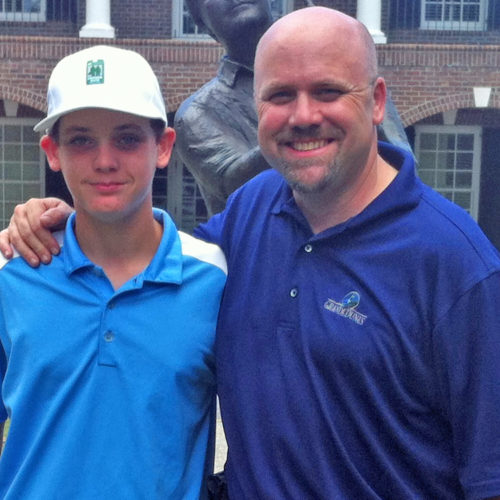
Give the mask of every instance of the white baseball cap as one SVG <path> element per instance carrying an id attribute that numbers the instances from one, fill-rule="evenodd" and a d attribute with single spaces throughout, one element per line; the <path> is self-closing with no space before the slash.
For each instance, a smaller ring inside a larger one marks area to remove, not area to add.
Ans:
<path id="1" fill-rule="evenodd" d="M 110 46 L 93 46 L 65 57 L 59 61 L 53 70 L 49 80 L 47 96 L 48 111 L 47 117 L 34 126 L 34 131 L 48 132 L 61 116 L 77 110 L 89 108 L 99 108 L 128 113 L 147 118 L 163 120 L 167 126 L 165 105 L 157 78 L 148 62 L 137 52 Z"/>

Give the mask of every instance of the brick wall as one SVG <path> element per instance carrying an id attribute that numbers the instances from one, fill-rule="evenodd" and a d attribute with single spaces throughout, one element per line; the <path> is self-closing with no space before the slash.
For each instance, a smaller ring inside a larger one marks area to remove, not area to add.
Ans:
<path id="1" fill-rule="evenodd" d="M 490 107 L 500 107 L 500 74 L 497 70 L 500 60 L 500 53 L 497 46 L 431 45 L 403 45 L 392 44 L 378 46 L 380 72 L 386 78 L 403 122 L 407 126 L 431 115 L 453 109 L 474 107 L 473 88 L 482 86 L 493 87 Z"/>
<path id="2" fill-rule="evenodd" d="M 385 76 L 403 121 L 407 126 L 439 112 L 453 109 L 473 107 L 473 86 L 493 86 L 491 107 L 500 107 L 500 75 L 498 71 L 500 55 L 497 45 L 458 44 L 456 39 L 453 44 L 393 43 L 377 46 L 381 74 Z M 146 0 L 139 2 L 128 0 L 111 0 L 112 23 L 117 33 L 117 39 L 103 42 L 136 50 L 148 58 L 159 77 L 169 110 L 175 111 L 180 103 L 214 75 L 223 49 L 211 40 L 201 41 L 171 40 L 171 1 Z M 8 26 L 14 23 L 0 23 L 0 100 L 8 99 L 21 103 L 18 113 L 43 112 L 45 108 L 45 94 L 48 76 L 52 68 L 62 56 L 104 40 L 77 39 L 77 32 L 84 23 L 84 0 L 72 0 L 75 22 L 17 23 L 17 30 L 23 29 L 23 36 L 8 35 Z M 356 0 L 314 0 L 314 4 L 335 7 L 353 16 L 356 12 Z M 390 7 L 395 5 L 394 0 L 382 0 L 385 23 L 390 16 Z M 404 30 L 389 32 L 390 36 L 405 39 Z M 294 0 L 295 9 L 305 6 L 304 0 Z M 492 31 L 489 36 L 498 36 L 500 31 Z M 415 36 L 418 30 L 407 30 Z"/>
<path id="3" fill-rule="evenodd" d="M 85 39 L 13 37 L 0 37 L 0 100 L 9 99 L 42 112 L 45 110 L 45 96 L 48 77 L 54 65 L 64 56 L 80 49 L 102 42 L 103 40 Z M 159 78 L 169 111 L 175 111 L 180 103 L 214 75 L 223 52 L 221 46 L 213 41 L 199 42 L 184 42 L 177 40 L 161 40 L 157 41 L 130 39 L 128 40 L 106 40 L 106 43 L 138 51 L 150 62 Z M 0 113 L 4 113 L 1 107 Z"/>
<path id="4" fill-rule="evenodd" d="M 436 113 L 453 109 L 474 107 L 473 86 L 493 86 L 490 106 L 500 108 L 500 52 L 496 46 L 424 45 L 390 44 L 378 46 L 380 72 L 385 76 L 403 121 L 407 126 Z M 58 60 L 65 55 L 95 43 L 93 39 L 76 39 L 13 37 L 0 37 L 0 99 L 9 99 L 42 112 L 45 108 L 45 92 L 49 73 Z M 179 40 L 148 40 L 130 39 L 105 41 L 110 44 L 136 50 L 148 59 L 159 77 L 169 110 L 174 112 L 183 100 L 214 75 L 223 50 L 219 45 L 212 41 L 187 42 Z"/>
<path id="5" fill-rule="evenodd" d="M 111 0 L 111 23 L 115 30 L 116 38 L 139 38 L 162 39 L 171 38 L 172 26 L 172 0 L 143 0 L 139 2 L 132 0 Z M 85 0 L 68 0 L 64 2 L 53 0 L 47 0 L 47 22 L 16 22 L 0 21 L 0 34 L 5 35 L 51 36 L 78 37 L 79 30 L 86 23 L 85 12 Z"/>
<path id="6" fill-rule="evenodd" d="M 171 38 L 172 18 L 172 1 L 144 0 L 139 2 L 128 0 L 111 0 L 111 23 L 115 29 L 117 38 L 139 38 L 162 39 Z"/>

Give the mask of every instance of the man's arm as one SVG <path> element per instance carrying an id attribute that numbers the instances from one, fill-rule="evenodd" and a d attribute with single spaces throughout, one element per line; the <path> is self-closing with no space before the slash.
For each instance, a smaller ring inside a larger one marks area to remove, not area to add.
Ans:
<path id="1" fill-rule="evenodd" d="M 57 255 L 61 249 L 51 232 L 62 227 L 72 211 L 71 207 L 63 201 L 56 198 L 46 198 L 44 199 L 31 199 L 26 203 L 16 206 L 8 228 L 0 232 L 0 250 L 6 258 L 11 258 L 13 254 L 12 245 L 17 251 L 33 267 L 39 266 L 40 262 L 50 263 L 52 255 Z"/>
<path id="2" fill-rule="evenodd" d="M 500 391 L 498 391 L 498 381 L 500 377 L 500 366 L 498 359 L 500 320 L 498 313 L 498 305 L 500 301 L 500 269 L 480 281 L 466 291 L 441 318 L 433 330 L 434 354 L 436 374 L 436 386 L 442 395 L 443 409 L 447 412 L 453 435 L 455 454 L 460 460 L 460 478 L 468 498 L 496 499 L 500 490 L 500 458 L 497 451 L 500 444 Z M 487 262 L 491 269 L 496 269 L 497 265 L 492 259 Z"/>

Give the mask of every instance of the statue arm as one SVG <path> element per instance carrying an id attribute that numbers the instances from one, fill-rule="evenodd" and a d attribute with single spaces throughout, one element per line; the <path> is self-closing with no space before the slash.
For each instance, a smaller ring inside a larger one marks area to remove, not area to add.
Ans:
<path id="1" fill-rule="evenodd" d="M 222 182 L 222 188 L 225 196 L 227 197 L 243 184 L 259 173 L 270 167 L 264 158 L 259 147 L 258 146 L 251 149 L 246 153 L 228 162 L 219 174 Z"/>
<path id="2" fill-rule="evenodd" d="M 210 213 L 214 213 L 224 206 L 226 199 L 234 190 L 256 175 L 269 167 L 262 155 L 260 149 L 257 144 L 256 131 L 229 126 L 225 123 L 221 123 L 206 111 L 202 114 L 191 115 L 187 114 L 177 118 L 174 126 L 177 132 L 176 151 L 180 158 L 195 178 L 201 189 Z"/>

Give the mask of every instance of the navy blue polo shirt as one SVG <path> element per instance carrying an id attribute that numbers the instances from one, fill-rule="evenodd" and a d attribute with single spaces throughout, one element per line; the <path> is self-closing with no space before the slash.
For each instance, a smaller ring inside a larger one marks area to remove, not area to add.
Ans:
<path id="1" fill-rule="evenodd" d="M 400 171 L 393 181 L 363 212 L 344 223 L 314 235 L 294 201 L 289 187 L 276 171 L 266 171 L 239 189 L 229 200 L 224 212 L 212 218 L 197 234 L 221 245 L 228 260 L 228 280 L 221 308 L 216 345 L 218 391 L 229 450 L 226 472 L 231 499 L 387 499 L 406 498 L 475 499 L 500 494 L 500 364 L 497 357 L 500 350 L 500 260 L 497 252 L 468 214 L 420 182 L 411 156 L 391 146 L 380 144 L 380 154 Z"/>

